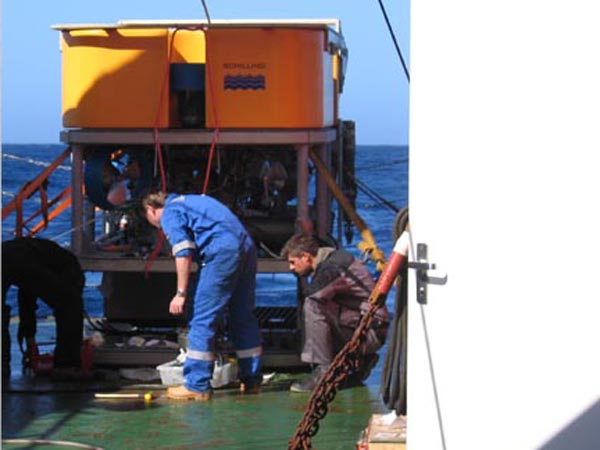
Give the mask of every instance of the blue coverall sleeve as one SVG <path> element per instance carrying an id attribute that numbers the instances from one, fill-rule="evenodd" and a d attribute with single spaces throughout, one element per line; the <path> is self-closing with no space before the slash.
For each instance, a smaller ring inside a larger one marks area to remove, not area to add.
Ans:
<path id="1" fill-rule="evenodd" d="M 182 257 L 194 255 L 196 247 L 194 238 L 189 226 L 185 213 L 178 208 L 169 207 L 165 207 L 161 219 L 161 226 L 172 248 L 172 253 L 174 257 Z"/>

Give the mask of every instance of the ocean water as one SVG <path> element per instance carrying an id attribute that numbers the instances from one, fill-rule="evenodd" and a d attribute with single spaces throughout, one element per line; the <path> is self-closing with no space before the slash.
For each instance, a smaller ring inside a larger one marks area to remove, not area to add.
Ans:
<path id="1" fill-rule="evenodd" d="M 359 146 L 356 153 L 355 176 L 364 189 L 359 189 L 357 200 L 357 211 L 370 228 L 380 248 L 389 256 L 393 245 L 392 231 L 396 213 L 392 207 L 400 209 L 408 205 L 408 148 L 404 146 Z M 58 157 L 65 147 L 57 144 L 3 144 L 2 149 L 2 202 L 3 206 L 9 203 L 22 185 L 33 179 L 46 167 Z M 259 274 L 257 278 L 257 305 L 279 305 L 283 303 L 295 301 L 296 280 L 291 274 Z M 103 317 L 102 297 L 98 289 L 102 274 L 87 272 L 84 296 L 84 306 L 88 314 L 93 317 Z M 36 236 L 53 240 L 66 247 L 70 245 L 70 211 L 66 210 L 46 228 Z M 70 184 L 70 162 L 68 157 L 51 176 L 48 188 L 49 199 L 53 198 Z M 2 224 L 2 241 L 14 238 L 15 222 L 15 215 L 11 214 Z M 356 255 L 360 255 L 357 245 L 360 237 L 358 231 L 354 227 L 354 238 L 348 243 L 344 237 L 340 243 L 348 250 Z M 39 194 L 35 195 L 25 203 L 24 218 L 39 208 Z M 52 311 L 42 302 L 38 302 L 39 306 L 37 314 L 41 318 L 49 315 Z M 16 291 L 12 287 L 8 295 L 8 303 L 14 306 L 16 299 Z M 393 309 L 393 290 L 388 297 L 388 306 Z M 376 272 L 373 264 L 369 262 L 368 267 L 376 277 Z M 334 225 L 333 235 L 336 236 L 338 226 Z M 12 315 L 16 314 L 16 308 L 12 308 Z M 166 305 L 169 299 L 165 299 Z"/>

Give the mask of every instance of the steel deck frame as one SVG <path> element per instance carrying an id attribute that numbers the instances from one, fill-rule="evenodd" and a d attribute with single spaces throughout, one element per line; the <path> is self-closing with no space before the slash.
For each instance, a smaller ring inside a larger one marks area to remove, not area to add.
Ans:
<path id="1" fill-rule="evenodd" d="M 119 271 L 140 272 L 145 270 L 146 261 L 142 259 L 106 253 L 94 249 L 91 243 L 93 239 L 85 225 L 85 199 L 81 188 L 84 184 L 83 167 L 83 154 L 87 145 L 155 145 L 154 129 L 71 129 L 60 132 L 60 141 L 72 147 L 72 226 L 71 249 L 79 258 L 83 269 L 87 271 Z M 330 166 L 332 145 L 338 141 L 339 132 L 335 126 L 315 129 L 235 129 L 219 130 L 218 142 L 219 146 L 238 145 L 293 145 L 297 153 L 297 224 L 310 223 L 308 190 L 309 176 L 308 163 L 310 146 L 315 147 L 320 158 Z M 163 145 L 210 145 L 214 138 L 215 130 L 183 129 L 159 129 L 157 135 L 158 141 Z M 317 218 L 314 229 L 320 237 L 325 237 L 331 225 L 329 211 L 331 203 L 331 195 L 322 176 L 317 176 L 316 187 L 316 212 Z M 258 272 L 265 273 L 289 272 L 287 262 L 270 258 L 260 258 L 258 264 Z M 153 272 L 174 272 L 174 265 L 169 258 L 156 258 L 149 271 Z"/>

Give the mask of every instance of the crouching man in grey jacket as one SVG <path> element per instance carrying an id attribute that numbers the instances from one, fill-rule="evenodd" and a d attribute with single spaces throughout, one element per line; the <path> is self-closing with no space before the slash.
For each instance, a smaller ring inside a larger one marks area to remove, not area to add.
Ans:
<path id="1" fill-rule="evenodd" d="M 330 247 L 320 247 L 317 239 L 311 235 L 297 234 L 288 240 L 281 252 L 282 257 L 287 259 L 290 270 L 299 277 L 301 294 L 303 301 L 302 311 L 304 328 L 304 339 L 301 360 L 314 366 L 311 377 L 304 382 L 292 384 L 290 389 L 295 392 L 311 392 L 331 363 L 336 353 L 351 339 L 363 313 L 369 308 L 368 298 L 374 287 L 374 281 L 364 264 L 347 251 Z M 363 357 L 357 376 L 361 380 L 366 379 L 378 358 L 377 351 L 385 342 L 389 320 L 387 308 L 383 304 L 376 313 L 365 342 L 360 350 Z"/>

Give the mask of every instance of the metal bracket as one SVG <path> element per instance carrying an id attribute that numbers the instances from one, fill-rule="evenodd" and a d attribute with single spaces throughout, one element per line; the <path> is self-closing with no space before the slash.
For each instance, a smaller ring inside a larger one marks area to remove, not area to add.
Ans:
<path id="1" fill-rule="evenodd" d="M 436 269 L 436 263 L 429 263 L 427 259 L 427 245 L 423 243 L 417 243 L 417 261 L 412 261 L 408 263 L 408 267 L 416 270 L 417 280 L 417 301 L 421 304 L 427 304 L 427 284 L 445 285 L 447 281 L 447 274 L 443 274 L 442 276 L 430 276 L 427 271 Z"/>

